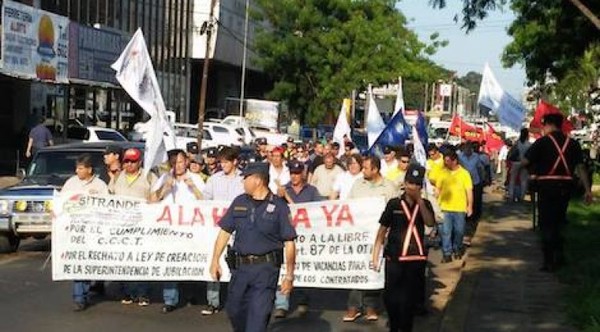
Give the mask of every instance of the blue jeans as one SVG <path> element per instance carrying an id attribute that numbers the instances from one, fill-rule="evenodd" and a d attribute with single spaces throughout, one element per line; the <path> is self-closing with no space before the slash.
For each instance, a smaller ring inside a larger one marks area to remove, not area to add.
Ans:
<path id="1" fill-rule="evenodd" d="M 216 281 L 218 282 L 207 282 L 207 304 L 216 308 L 220 308 L 220 282 Z"/>
<path id="2" fill-rule="evenodd" d="M 276 293 L 275 305 L 275 309 L 282 309 L 289 312 L 290 302 L 290 295 L 286 295 L 282 294 L 279 287 Z M 294 288 L 293 291 L 294 296 L 298 299 L 297 303 L 300 305 L 308 305 L 308 295 L 304 289 L 300 288 Z"/>
<path id="3" fill-rule="evenodd" d="M 178 284 L 175 282 L 167 282 L 163 284 L 163 296 L 164 304 L 167 305 L 173 306 L 177 306 L 179 302 L 179 293 Z"/>
<path id="4" fill-rule="evenodd" d="M 73 299 L 75 303 L 84 304 L 88 302 L 89 298 L 90 281 L 74 281 L 73 284 Z"/>
<path id="5" fill-rule="evenodd" d="M 443 256 L 450 256 L 453 252 L 457 253 L 462 249 L 463 243 L 463 239 L 465 230 L 466 216 L 466 212 L 455 212 L 443 211 L 444 217 L 441 229 L 442 246 Z"/>

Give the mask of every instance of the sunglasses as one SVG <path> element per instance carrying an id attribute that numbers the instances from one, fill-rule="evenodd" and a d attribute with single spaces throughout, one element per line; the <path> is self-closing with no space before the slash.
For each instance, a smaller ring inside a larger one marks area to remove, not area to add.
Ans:
<path id="1" fill-rule="evenodd" d="M 407 160 L 403 159 L 399 161 L 402 163 L 409 163 L 410 160 Z"/>

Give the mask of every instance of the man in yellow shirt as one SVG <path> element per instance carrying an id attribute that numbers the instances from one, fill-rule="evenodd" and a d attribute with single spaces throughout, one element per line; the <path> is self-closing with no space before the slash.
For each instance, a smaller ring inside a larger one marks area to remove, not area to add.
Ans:
<path id="1" fill-rule="evenodd" d="M 404 149 L 399 152 L 397 160 L 398 160 L 397 166 L 393 168 L 388 170 L 384 177 L 386 179 L 392 182 L 400 190 L 404 190 L 404 185 L 405 175 L 409 165 L 410 161 L 410 154 Z"/>
<path id="2" fill-rule="evenodd" d="M 447 263 L 452 261 L 452 253 L 456 259 L 461 259 L 464 253 L 463 242 L 464 233 L 465 229 L 466 217 L 472 215 L 473 193 L 473 186 L 471 177 L 468 171 L 459 164 L 456 150 L 450 149 L 444 152 L 444 166 L 435 177 L 435 184 L 439 194 L 438 199 L 441 209 L 444 214 L 444 218 L 441 229 L 442 245 L 443 256 L 442 263 Z"/>

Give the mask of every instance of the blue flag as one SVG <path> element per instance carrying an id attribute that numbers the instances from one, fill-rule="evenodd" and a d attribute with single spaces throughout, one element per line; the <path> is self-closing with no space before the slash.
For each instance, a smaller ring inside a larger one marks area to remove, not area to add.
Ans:
<path id="1" fill-rule="evenodd" d="M 424 116 L 422 112 L 418 112 L 418 117 L 415 126 L 419 136 L 421 142 L 426 149 L 428 144 L 428 139 L 427 124 Z"/>
<path id="2" fill-rule="evenodd" d="M 400 111 L 395 114 L 375 141 L 371 148 L 368 150 L 368 154 L 378 156 L 380 159 L 383 155 L 383 148 L 388 145 L 395 146 L 404 145 L 406 140 L 409 138 L 411 129 L 410 130 L 410 125 L 407 124 L 404 118 L 403 112 Z"/>

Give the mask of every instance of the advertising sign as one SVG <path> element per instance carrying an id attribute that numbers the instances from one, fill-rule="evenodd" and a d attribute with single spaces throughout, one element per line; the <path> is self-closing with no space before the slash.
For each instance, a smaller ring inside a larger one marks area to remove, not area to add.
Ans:
<path id="1" fill-rule="evenodd" d="M 69 27 L 69 38 L 71 47 L 69 49 L 69 78 L 73 78 L 98 82 L 107 82 L 117 84 L 114 70 L 110 67 L 119 57 L 120 54 L 127 44 L 129 38 L 123 34 L 103 29 L 99 29 L 74 23 L 71 23 Z"/>
<path id="2" fill-rule="evenodd" d="M 3 2 L 2 13 L 2 55 L 3 71 L 10 74 L 27 78 L 52 81 L 64 83 L 68 82 L 67 74 L 68 70 L 68 50 L 69 46 L 68 33 L 69 19 L 61 16 L 7 0 Z"/>

